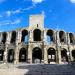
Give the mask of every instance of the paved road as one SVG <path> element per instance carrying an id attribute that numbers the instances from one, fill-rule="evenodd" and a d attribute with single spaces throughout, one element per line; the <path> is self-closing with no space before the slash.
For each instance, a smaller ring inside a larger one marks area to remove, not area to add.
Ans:
<path id="1" fill-rule="evenodd" d="M 55 64 L 53 65 L 49 64 L 51 65 L 38 64 L 34 65 L 36 64 L 29 65 L 31 64 L 20 64 L 16 65 L 10 64 L 1 64 L 0 67 L 0 75 L 75 75 L 75 66 L 71 65 L 61 65 Z"/>

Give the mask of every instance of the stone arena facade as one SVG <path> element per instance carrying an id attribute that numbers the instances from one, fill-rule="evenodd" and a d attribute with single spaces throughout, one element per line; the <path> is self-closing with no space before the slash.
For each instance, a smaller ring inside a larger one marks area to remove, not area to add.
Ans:
<path id="1" fill-rule="evenodd" d="M 6 32 L 0 32 L 0 62 L 5 63 L 15 63 L 13 64 L 22 63 L 20 62 L 25 63 L 38 63 L 36 62 L 47 64 L 62 64 L 69 63 L 71 61 L 75 60 L 75 36 L 74 34 L 70 32 L 66 32 L 62 30 L 56 30 L 45 28 L 44 27 L 44 15 L 42 14 L 38 14 L 40 15 L 30 15 L 29 20 L 29 27 L 25 28 L 19 28 L 15 30 Z"/>

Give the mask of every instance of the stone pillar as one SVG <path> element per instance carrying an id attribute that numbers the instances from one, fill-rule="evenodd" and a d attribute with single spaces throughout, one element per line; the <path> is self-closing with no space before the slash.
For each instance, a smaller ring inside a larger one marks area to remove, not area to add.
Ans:
<path id="1" fill-rule="evenodd" d="M 8 46 L 6 43 L 4 54 L 4 58 L 3 59 L 4 63 L 7 63 L 8 53 L 8 48 L 7 50 Z"/>
<path id="2" fill-rule="evenodd" d="M 61 64 L 61 52 L 59 47 L 58 46 L 57 52 L 58 54 L 57 59 L 59 64 Z"/>
<path id="3" fill-rule="evenodd" d="M 29 42 L 33 42 L 34 38 L 33 39 L 34 34 L 33 36 L 33 30 L 30 30 L 29 35 Z"/>
<path id="4" fill-rule="evenodd" d="M 46 48 L 44 48 L 44 64 L 48 64 L 48 56 Z"/>
<path id="5" fill-rule="evenodd" d="M 7 37 L 5 47 L 4 56 L 3 61 L 4 59 L 4 63 L 7 63 L 8 53 L 8 45 L 10 44 L 11 34 L 10 32 L 7 32 Z"/>
<path id="6" fill-rule="evenodd" d="M 0 35 L 0 44 L 2 41 L 2 37 L 3 37 L 1 32 Z"/>
<path id="7" fill-rule="evenodd" d="M 28 63 L 32 63 L 32 48 L 29 44 L 28 51 Z"/>
<path id="8" fill-rule="evenodd" d="M 19 60 L 19 54 L 18 45 L 21 41 L 21 37 L 22 35 L 20 29 L 18 32 L 17 30 L 16 42 L 16 44 L 14 52 L 15 53 L 14 60 L 14 64 L 17 64 Z"/>
<path id="9" fill-rule="evenodd" d="M 67 44 L 71 44 L 70 43 L 69 32 L 68 34 L 67 32 Z"/>
<path id="10" fill-rule="evenodd" d="M 57 30 L 56 35 L 56 46 L 57 56 L 56 60 L 58 60 L 56 62 L 60 64 L 61 64 L 61 52 L 60 45 L 59 36 L 59 32 Z"/>
<path id="11" fill-rule="evenodd" d="M 72 61 L 73 61 L 71 50 L 70 42 L 69 33 L 67 33 L 67 42 L 69 55 L 68 58 L 69 62 Z"/>
<path id="12" fill-rule="evenodd" d="M 69 62 L 72 61 L 73 61 L 72 53 L 71 48 L 71 47 L 72 46 L 68 45 L 69 57 L 68 55 L 69 60 L 68 58 Z"/>
<path id="13" fill-rule="evenodd" d="M 14 52 L 15 53 L 14 60 L 14 64 L 17 64 L 19 60 L 19 53 L 18 46 L 16 46 Z"/>
<path id="14" fill-rule="evenodd" d="M 21 39 L 22 35 L 21 31 L 18 31 L 17 34 L 17 43 L 21 43 Z"/>

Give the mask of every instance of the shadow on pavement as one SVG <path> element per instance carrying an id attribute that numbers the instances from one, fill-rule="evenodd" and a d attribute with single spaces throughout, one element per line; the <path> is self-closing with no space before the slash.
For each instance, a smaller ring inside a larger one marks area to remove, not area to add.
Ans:
<path id="1" fill-rule="evenodd" d="M 70 65 L 66 64 L 68 65 L 64 65 L 52 64 L 54 65 L 50 64 L 33 64 L 31 65 L 21 65 L 16 68 L 21 69 L 28 69 L 28 72 L 25 74 L 23 75 L 75 75 L 75 66 Z"/>

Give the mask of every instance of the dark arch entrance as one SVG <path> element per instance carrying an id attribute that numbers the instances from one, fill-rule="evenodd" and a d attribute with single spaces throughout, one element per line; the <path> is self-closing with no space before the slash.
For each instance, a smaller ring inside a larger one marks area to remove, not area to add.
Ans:
<path id="1" fill-rule="evenodd" d="M 15 43 L 16 41 L 16 31 L 13 31 L 11 36 L 11 40 L 10 43 Z"/>
<path id="2" fill-rule="evenodd" d="M 75 61 L 75 50 L 72 50 L 72 53 L 73 61 Z"/>
<path id="3" fill-rule="evenodd" d="M 48 43 L 55 42 L 54 37 L 54 31 L 52 30 L 48 30 L 47 33 L 47 41 Z"/>
<path id="4" fill-rule="evenodd" d="M 62 49 L 61 52 L 61 61 L 65 63 L 66 62 L 68 62 L 67 50 L 66 49 Z"/>
<path id="5" fill-rule="evenodd" d="M 59 34 L 60 41 L 61 43 L 65 43 L 66 36 L 65 38 L 65 32 L 64 31 L 60 31 Z"/>
<path id="6" fill-rule="evenodd" d="M 23 30 L 22 33 L 21 42 L 23 42 L 27 44 L 28 42 L 28 31 L 27 30 Z"/>
<path id="7" fill-rule="evenodd" d="M 4 51 L 5 50 L 0 50 L 0 61 L 3 61 Z"/>
<path id="8" fill-rule="evenodd" d="M 25 48 L 21 48 L 19 54 L 19 62 L 26 62 L 27 56 L 27 50 Z"/>
<path id="9" fill-rule="evenodd" d="M 7 36 L 7 33 L 5 32 L 4 31 L 3 36 L 2 43 L 5 44 Z"/>
<path id="10" fill-rule="evenodd" d="M 15 50 L 11 49 L 9 50 L 8 51 L 8 62 L 10 63 L 14 62 L 14 51 Z"/>
<path id="11" fill-rule="evenodd" d="M 32 56 L 33 63 L 41 63 L 42 57 L 42 50 L 39 48 L 37 47 L 33 49 Z"/>
<path id="12" fill-rule="evenodd" d="M 73 45 L 74 41 L 74 35 L 71 33 L 69 33 L 70 43 L 72 43 Z"/>
<path id="13" fill-rule="evenodd" d="M 35 29 L 33 33 L 35 34 L 33 36 L 34 40 L 35 41 L 41 41 L 41 30 L 37 29 Z"/>
<path id="14" fill-rule="evenodd" d="M 47 52 L 48 54 L 48 63 L 55 62 L 56 62 L 56 52 L 54 48 L 49 48 Z"/>

